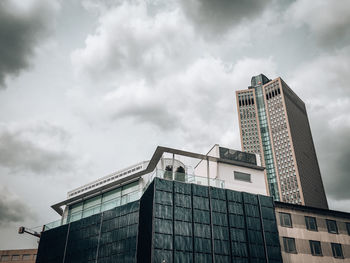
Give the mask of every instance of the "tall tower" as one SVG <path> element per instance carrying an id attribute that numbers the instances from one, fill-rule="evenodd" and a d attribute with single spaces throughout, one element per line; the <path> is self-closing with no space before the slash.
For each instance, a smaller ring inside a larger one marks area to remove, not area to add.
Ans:
<path id="1" fill-rule="evenodd" d="M 276 200 L 291 203 L 323 208 L 328 208 L 327 202 L 313 141 L 308 119 L 305 104 L 288 86 L 280 77 L 271 80 L 262 74 L 251 78 L 251 86 L 246 90 L 241 90 L 236 92 L 236 96 L 241 139 L 242 150 L 252 153 L 259 153 L 265 167 L 266 181 L 270 195 Z"/>

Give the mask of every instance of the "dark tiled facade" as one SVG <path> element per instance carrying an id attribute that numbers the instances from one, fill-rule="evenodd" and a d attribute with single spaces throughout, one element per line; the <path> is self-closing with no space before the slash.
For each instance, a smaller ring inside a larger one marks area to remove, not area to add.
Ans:
<path id="1" fill-rule="evenodd" d="M 282 262 L 273 202 L 271 197 L 263 196 L 216 188 L 159 179 L 155 178 L 143 195 L 140 200 L 54 229 L 43 232 L 39 246 L 37 262 L 104 262 L 168 262 L 264 262 Z"/>

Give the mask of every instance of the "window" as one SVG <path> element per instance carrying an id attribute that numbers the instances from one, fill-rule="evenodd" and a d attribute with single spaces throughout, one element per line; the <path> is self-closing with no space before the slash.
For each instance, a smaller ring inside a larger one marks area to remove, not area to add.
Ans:
<path id="1" fill-rule="evenodd" d="M 335 243 L 331 243 L 332 249 L 333 257 L 338 258 L 343 258 L 343 255 L 342 248 L 341 244 Z"/>
<path id="2" fill-rule="evenodd" d="M 318 231 L 316 219 L 317 218 L 313 217 L 305 216 L 305 220 L 306 226 L 307 229 L 313 231 Z"/>
<path id="3" fill-rule="evenodd" d="M 350 234 L 350 223 L 347 222 L 346 225 L 347 231 L 349 236 Z"/>
<path id="4" fill-rule="evenodd" d="M 280 217 L 280 222 L 281 226 L 288 227 L 292 227 L 292 223 L 291 216 L 289 213 L 279 213 Z"/>
<path id="5" fill-rule="evenodd" d="M 336 221 L 332 220 L 328 220 L 328 219 L 326 220 L 328 232 L 331 233 L 337 234 L 338 232 L 337 224 Z"/>
<path id="6" fill-rule="evenodd" d="M 237 180 L 248 182 L 251 182 L 251 175 L 249 174 L 240 172 L 234 171 L 234 179 Z"/>
<path id="7" fill-rule="evenodd" d="M 297 253 L 295 243 L 295 239 L 293 238 L 283 237 L 283 241 L 284 247 L 285 252 L 290 253 Z"/>
<path id="8" fill-rule="evenodd" d="M 32 255 L 28 254 L 24 254 L 22 259 L 25 260 L 31 260 L 32 259 Z"/>
<path id="9" fill-rule="evenodd" d="M 15 261 L 19 261 L 20 259 L 20 255 L 12 255 L 12 259 L 10 260 Z"/>
<path id="10" fill-rule="evenodd" d="M 322 256 L 322 252 L 321 245 L 320 241 L 315 241 L 311 240 L 309 241 L 310 243 L 310 248 L 312 255 L 317 256 Z"/>
<path id="11" fill-rule="evenodd" d="M 2 263 L 4 261 L 9 261 L 10 260 L 10 256 L 8 255 L 2 255 L 1 258 Z"/>

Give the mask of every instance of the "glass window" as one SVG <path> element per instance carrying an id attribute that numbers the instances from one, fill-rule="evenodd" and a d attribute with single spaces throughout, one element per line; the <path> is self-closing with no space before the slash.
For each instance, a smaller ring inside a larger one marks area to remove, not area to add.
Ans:
<path id="1" fill-rule="evenodd" d="M 290 253 L 297 253 L 296 249 L 295 240 L 294 238 L 283 237 L 283 241 L 284 247 L 285 252 Z"/>
<path id="2" fill-rule="evenodd" d="M 120 197 L 121 197 L 121 188 L 117 188 L 117 189 L 112 190 L 103 194 L 103 198 L 102 201 L 103 203 L 114 199 Z"/>
<path id="3" fill-rule="evenodd" d="M 341 244 L 335 243 L 331 243 L 332 249 L 333 257 L 338 258 L 343 258 L 343 255 L 342 248 Z"/>
<path id="4" fill-rule="evenodd" d="M 288 227 L 292 227 L 292 223 L 291 216 L 289 213 L 279 213 L 280 217 L 280 222 L 281 226 Z"/>
<path id="5" fill-rule="evenodd" d="M 31 255 L 29 254 L 24 254 L 22 259 L 24 260 L 28 260 L 32 259 Z"/>
<path id="6" fill-rule="evenodd" d="M 89 199 L 84 202 L 84 210 L 88 209 L 92 207 L 94 207 L 98 205 L 100 205 L 101 201 L 101 196 L 97 196 L 93 198 L 91 198 Z"/>
<path id="7" fill-rule="evenodd" d="M 80 203 L 75 204 L 71 206 L 70 207 L 70 211 L 71 213 L 75 213 L 81 211 L 82 211 L 83 207 L 83 203 L 82 202 Z"/>
<path id="8" fill-rule="evenodd" d="M 234 179 L 237 180 L 248 182 L 251 182 L 251 175 L 247 173 L 245 173 L 234 171 Z"/>
<path id="9" fill-rule="evenodd" d="M 123 186 L 122 189 L 122 196 L 127 194 L 138 190 L 139 189 L 139 185 L 138 181 L 131 183 Z"/>
<path id="10" fill-rule="evenodd" d="M 1 261 L 9 261 L 10 260 L 10 256 L 8 255 L 2 255 L 1 257 Z"/>
<path id="11" fill-rule="evenodd" d="M 336 221 L 332 220 L 328 220 L 328 219 L 326 220 L 328 232 L 331 233 L 337 234 L 338 232 L 337 224 Z"/>
<path id="12" fill-rule="evenodd" d="M 346 226 L 348 234 L 349 236 L 350 234 L 350 223 L 346 222 Z"/>
<path id="13" fill-rule="evenodd" d="M 313 217 L 305 216 L 305 220 L 306 226 L 307 229 L 313 231 L 318 231 L 316 219 L 317 218 Z"/>
<path id="14" fill-rule="evenodd" d="M 317 256 L 322 256 L 322 252 L 321 245 L 320 241 L 315 241 L 311 240 L 309 241 L 310 243 L 310 248 L 312 255 Z"/>
<path id="15" fill-rule="evenodd" d="M 20 255 L 12 255 L 12 256 L 11 260 L 14 261 L 19 261 L 20 259 Z"/>

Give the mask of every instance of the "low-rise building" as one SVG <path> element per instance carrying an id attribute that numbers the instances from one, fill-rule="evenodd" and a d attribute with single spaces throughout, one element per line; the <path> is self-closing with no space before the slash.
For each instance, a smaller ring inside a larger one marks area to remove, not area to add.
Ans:
<path id="1" fill-rule="evenodd" d="M 37 249 L 16 249 L 14 250 L 0 250 L 0 262 L 5 263 L 15 262 L 18 263 L 36 263 Z"/>
<path id="2" fill-rule="evenodd" d="M 283 263 L 297 262 L 314 263 L 350 262 L 350 213 L 318 208 L 304 206 L 279 202 L 275 202 L 275 208 L 282 251 Z"/>

